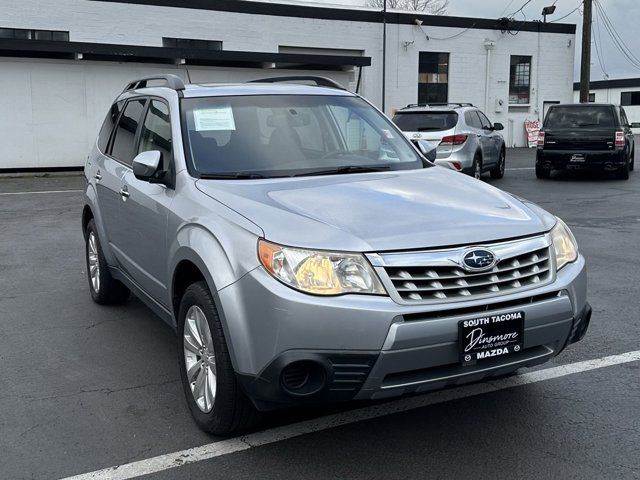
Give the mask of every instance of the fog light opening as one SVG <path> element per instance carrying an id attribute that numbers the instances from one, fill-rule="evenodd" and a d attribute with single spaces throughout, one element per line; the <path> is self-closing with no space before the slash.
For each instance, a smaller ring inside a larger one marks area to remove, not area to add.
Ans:
<path id="1" fill-rule="evenodd" d="M 306 396 L 315 394 L 324 388 L 327 376 L 324 367 L 319 363 L 307 360 L 302 360 L 291 363 L 284 368 L 281 373 L 281 384 L 283 389 L 289 394 L 295 396 Z"/>

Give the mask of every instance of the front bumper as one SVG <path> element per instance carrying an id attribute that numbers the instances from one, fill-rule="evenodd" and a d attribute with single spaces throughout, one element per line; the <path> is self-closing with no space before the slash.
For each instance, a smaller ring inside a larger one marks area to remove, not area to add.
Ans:
<path id="1" fill-rule="evenodd" d="M 626 158 L 623 150 L 588 151 L 584 152 L 557 150 L 558 151 L 537 149 L 536 164 L 546 169 L 559 170 L 616 170 L 624 165 Z M 579 161 L 574 160 L 576 155 L 583 155 L 583 160 L 578 158 Z"/>
<path id="2" fill-rule="evenodd" d="M 559 271 L 554 282 L 541 287 L 507 295 L 454 304 L 400 305 L 387 297 L 352 295 L 337 297 L 316 297 L 297 292 L 277 282 L 261 268 L 257 268 L 232 285 L 219 292 L 234 365 L 245 391 L 260 409 L 269 409 L 291 404 L 322 403 L 355 399 L 375 399 L 431 390 L 505 374 L 522 367 L 543 363 L 559 353 L 568 344 L 582 339 L 592 312 L 586 300 L 586 274 L 583 256 L 579 256 L 578 260 Z M 462 366 L 458 359 L 458 321 L 484 315 L 506 313 L 516 310 L 525 311 L 524 349 L 516 354 L 481 360 L 474 365 Z M 295 379 L 305 374 L 294 368 L 306 365 L 318 366 L 310 375 L 318 388 L 297 390 L 286 387 L 285 374 Z"/>

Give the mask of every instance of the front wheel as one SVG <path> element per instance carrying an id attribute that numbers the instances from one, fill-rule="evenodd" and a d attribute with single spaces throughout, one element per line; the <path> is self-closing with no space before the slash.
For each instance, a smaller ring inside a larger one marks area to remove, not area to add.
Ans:
<path id="1" fill-rule="evenodd" d="M 506 160 L 505 157 L 505 149 L 501 150 L 501 151 L 498 163 L 494 168 L 490 170 L 490 174 L 492 178 L 496 179 L 500 179 L 504 177 Z"/>
<path id="2" fill-rule="evenodd" d="M 231 362 L 221 323 L 210 291 L 204 282 L 197 282 L 188 287 L 181 300 L 178 318 L 179 363 L 183 388 L 190 411 L 198 426 L 204 431 L 218 435 L 226 435 L 249 428 L 258 420 L 258 412 L 239 386 Z"/>

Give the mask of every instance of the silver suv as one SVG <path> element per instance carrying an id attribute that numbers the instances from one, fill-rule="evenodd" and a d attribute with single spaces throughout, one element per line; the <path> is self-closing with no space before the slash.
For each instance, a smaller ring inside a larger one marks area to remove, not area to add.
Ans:
<path id="1" fill-rule="evenodd" d="M 585 262 L 568 227 L 536 205 L 446 169 L 433 167 L 388 119 L 365 100 L 319 77 L 314 85 L 263 82 L 229 85 L 186 85 L 175 75 L 133 81 L 111 106 L 85 167 L 86 189 L 82 218 L 90 293 L 98 304 L 121 303 L 132 292 L 177 331 L 180 370 L 187 403 L 199 427 L 223 435 L 251 426 L 259 411 L 312 403 L 384 398 L 430 390 L 505 374 L 549 360 L 585 334 L 592 313 L 586 298 Z"/>
<path id="2" fill-rule="evenodd" d="M 492 178 L 503 178 L 505 170 L 505 142 L 499 131 L 505 128 L 499 123 L 492 124 L 482 112 L 471 104 L 463 103 L 461 104 L 444 104 L 410 105 L 396 112 L 392 120 L 414 144 L 424 139 L 438 145 L 436 163 L 473 176 L 479 179 L 484 172 L 489 171 Z"/>

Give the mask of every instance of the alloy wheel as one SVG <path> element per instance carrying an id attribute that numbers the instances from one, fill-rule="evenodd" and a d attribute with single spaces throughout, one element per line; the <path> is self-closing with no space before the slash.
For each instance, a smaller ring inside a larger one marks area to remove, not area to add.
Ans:
<path id="1" fill-rule="evenodd" d="M 184 328 L 183 338 L 185 365 L 187 377 L 193 397 L 199 409 L 205 413 L 209 413 L 213 408 L 217 389 L 216 364 L 212 336 L 208 322 L 204 313 L 198 305 L 192 305 L 187 311 Z"/>
<path id="2" fill-rule="evenodd" d="M 88 237 L 88 261 L 90 278 L 92 287 L 95 293 L 98 293 L 100 288 L 100 266 L 98 254 L 97 242 L 95 234 L 92 230 Z"/>

